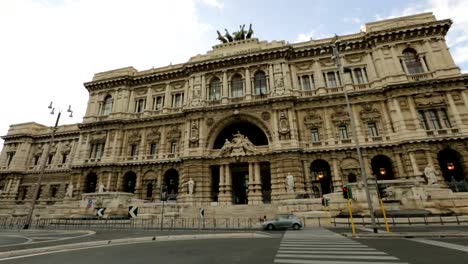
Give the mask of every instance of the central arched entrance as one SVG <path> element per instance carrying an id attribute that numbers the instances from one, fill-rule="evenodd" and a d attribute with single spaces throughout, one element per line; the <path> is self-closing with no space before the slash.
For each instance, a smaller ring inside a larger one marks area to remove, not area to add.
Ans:
<path id="1" fill-rule="evenodd" d="M 174 169 L 169 169 L 164 175 L 164 184 L 166 189 L 167 187 L 167 199 L 170 200 L 175 200 L 177 199 L 179 180 L 179 173 Z"/>
<path id="2" fill-rule="evenodd" d="M 394 179 L 394 177 L 391 159 L 388 157 L 384 155 L 377 155 L 371 159 L 371 163 L 372 171 L 373 175 L 377 177 L 378 180 L 390 180 Z"/>
<path id="3" fill-rule="evenodd" d="M 330 193 L 333 191 L 332 180 L 330 166 L 325 160 L 319 159 L 312 162 L 310 169 L 311 170 L 312 184 L 313 184 L 312 188 L 314 192 L 315 197 Z M 316 189 L 320 188 L 320 190 Z"/>
<path id="4" fill-rule="evenodd" d="M 249 176 L 248 163 L 234 163 L 229 165 L 232 179 L 232 184 L 233 200 L 234 204 L 248 204 L 248 194 L 249 180 Z"/>
<path id="5" fill-rule="evenodd" d="M 264 132 L 259 127 L 252 123 L 247 121 L 238 120 L 231 123 L 222 129 L 216 138 L 213 147 L 215 149 L 221 149 L 225 143 L 226 139 L 231 141 L 236 134 L 240 134 L 248 138 L 254 146 L 268 145 L 268 139 Z"/>
<path id="6" fill-rule="evenodd" d="M 96 191 L 97 177 L 98 176 L 94 173 L 92 172 L 88 174 L 86 178 L 86 188 L 85 192 L 88 193 L 92 193 Z"/>

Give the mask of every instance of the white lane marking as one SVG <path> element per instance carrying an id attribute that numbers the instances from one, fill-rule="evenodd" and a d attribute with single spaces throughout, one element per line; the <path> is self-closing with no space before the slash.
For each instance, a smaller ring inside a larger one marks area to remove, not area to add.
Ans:
<path id="1" fill-rule="evenodd" d="M 450 243 L 438 241 L 431 240 L 425 239 L 408 239 L 408 240 L 421 243 L 447 248 L 460 251 L 467 252 L 468 252 L 468 246 L 466 246 Z"/>
<path id="2" fill-rule="evenodd" d="M 318 251 L 306 249 L 302 250 L 284 250 L 280 249 L 277 253 L 297 253 L 299 254 L 303 253 L 320 254 L 327 254 L 346 255 L 387 255 L 387 253 L 378 251 L 348 251 L 344 252 L 338 251 L 325 251 L 327 250 L 321 251 L 323 250 Z"/>
<path id="3" fill-rule="evenodd" d="M 289 244 L 306 245 L 360 245 L 360 243 L 352 242 L 296 242 L 282 241 L 281 244 Z"/>
<path id="4" fill-rule="evenodd" d="M 366 260 L 398 260 L 398 258 L 391 256 L 345 256 L 325 255 L 306 255 L 286 254 L 277 254 L 276 257 L 281 258 L 302 258 L 323 259 L 348 259 L 355 260 L 359 259 Z"/>
<path id="5" fill-rule="evenodd" d="M 279 263 L 300 264 L 364 264 L 362 263 L 369 264 L 408 264 L 410 263 L 402 262 L 384 262 L 378 261 L 380 262 L 376 262 L 348 261 L 337 261 L 333 260 L 329 261 L 323 260 L 302 260 L 282 259 L 276 259 L 275 258 L 274 263 Z"/>
<path id="6" fill-rule="evenodd" d="M 280 251 L 282 249 L 291 250 L 289 249 L 294 250 L 312 249 L 317 249 L 332 250 L 330 249 L 345 251 L 357 251 L 355 250 L 364 251 L 376 251 L 375 249 L 369 248 L 351 248 L 333 247 L 324 248 L 320 247 L 286 247 L 282 246 L 284 247 L 280 247 Z"/>
<path id="7" fill-rule="evenodd" d="M 313 248 L 311 247 L 329 248 L 333 248 L 337 247 L 346 248 L 367 248 L 367 246 L 363 245 L 322 245 L 318 244 L 312 245 L 294 244 L 285 244 L 281 243 L 280 246 L 283 247 L 281 246 L 289 247 L 287 246 L 302 247 L 306 247 Z"/>
<path id="8" fill-rule="evenodd" d="M 1 245 L 0 248 L 3 247 L 13 246 L 25 244 L 30 244 L 32 240 L 32 239 L 29 238 L 24 236 L 16 235 L 0 235 L 0 237 L 4 236 L 9 237 L 14 237 L 21 238 L 26 240 L 25 242 L 13 244 Z"/>

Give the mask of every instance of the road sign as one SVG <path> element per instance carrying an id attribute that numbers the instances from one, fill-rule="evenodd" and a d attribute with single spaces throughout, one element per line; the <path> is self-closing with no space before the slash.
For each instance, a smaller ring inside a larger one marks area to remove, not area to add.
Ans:
<path id="1" fill-rule="evenodd" d="M 128 215 L 129 217 L 136 218 L 138 213 L 138 207 L 136 206 L 130 206 L 129 208 Z"/>
<path id="2" fill-rule="evenodd" d="M 204 209 L 202 208 L 201 207 L 199 211 L 200 217 L 201 218 L 203 219 L 204 217 Z"/>
<path id="3" fill-rule="evenodd" d="M 87 207 L 88 209 L 92 207 L 93 202 L 92 199 L 88 199 L 87 203 Z"/>
<path id="4" fill-rule="evenodd" d="M 96 215 L 101 217 L 104 216 L 104 212 L 106 208 L 96 208 Z"/>

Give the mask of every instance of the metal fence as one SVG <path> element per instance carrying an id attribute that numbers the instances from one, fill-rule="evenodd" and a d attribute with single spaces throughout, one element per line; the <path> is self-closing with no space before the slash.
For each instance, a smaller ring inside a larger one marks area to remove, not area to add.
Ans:
<path id="1" fill-rule="evenodd" d="M 171 230 L 197 230 L 201 229 L 206 230 L 252 230 L 261 228 L 261 222 L 259 219 L 245 218 L 163 218 L 163 222 L 158 218 L 144 218 L 140 219 L 116 218 L 44 218 L 42 219 L 34 219 L 29 227 L 32 229 L 99 229 L 105 230 L 128 229 L 148 229 Z M 26 218 L 20 217 L 6 217 L 0 219 L 0 229 L 23 229 L 26 223 Z"/>
<path id="2" fill-rule="evenodd" d="M 394 226 L 407 226 L 440 225 L 468 225 L 468 216 L 429 216 L 427 217 L 388 217 L 387 220 L 389 225 Z M 335 227 L 346 226 L 351 226 L 350 218 L 331 218 L 329 221 L 330 225 Z M 371 219 L 367 217 L 354 217 L 354 224 L 361 226 L 371 226 L 372 224 Z M 384 227 L 385 223 L 383 218 L 375 218 L 377 226 L 381 226 Z M 327 226 L 327 223 L 322 219 L 321 225 Z"/>

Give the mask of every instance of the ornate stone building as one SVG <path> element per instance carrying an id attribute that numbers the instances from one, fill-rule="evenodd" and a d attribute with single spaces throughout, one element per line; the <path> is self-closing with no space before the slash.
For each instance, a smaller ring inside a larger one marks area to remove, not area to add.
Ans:
<path id="1" fill-rule="evenodd" d="M 449 52 L 444 38 L 452 23 L 448 20 L 438 20 L 430 13 L 367 23 L 364 30 L 355 34 L 291 44 L 281 41 L 266 42 L 251 37 L 230 41 L 215 46 L 205 54 L 193 57 L 186 63 L 142 71 L 129 67 L 95 74 L 92 81 L 85 83 L 89 99 L 83 122 L 75 125 L 59 126 L 49 156 L 45 151 L 51 135 L 51 128 L 35 123 L 13 124 L 4 139 L 4 147 L 0 156 L 0 185 L 2 201 L 19 203 L 31 199 L 41 162 L 46 159 L 46 169 L 40 191 L 39 202 L 61 202 L 69 185 L 73 185 L 73 199 L 80 199 L 82 193 L 96 192 L 101 182 L 107 192 L 131 192 L 138 200 L 159 200 L 161 189 L 179 203 L 217 204 L 278 204 L 297 197 L 320 197 L 324 194 L 341 192 L 341 187 L 348 182 L 360 189 L 360 169 L 365 169 L 371 183 L 376 176 L 380 183 L 392 188 L 397 198 L 399 191 L 426 184 L 424 169 L 429 164 L 435 168 L 437 181 L 441 189 L 461 191 L 468 172 L 468 76 L 460 73 Z M 350 125 L 351 118 L 355 120 L 366 168 L 360 168 Z M 340 74 L 332 55 L 332 45 L 337 40 L 344 75 Z M 353 116 L 346 111 L 345 90 L 348 94 Z M 190 178 L 193 191 L 187 188 Z"/>

